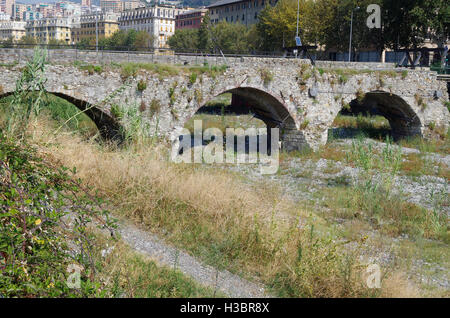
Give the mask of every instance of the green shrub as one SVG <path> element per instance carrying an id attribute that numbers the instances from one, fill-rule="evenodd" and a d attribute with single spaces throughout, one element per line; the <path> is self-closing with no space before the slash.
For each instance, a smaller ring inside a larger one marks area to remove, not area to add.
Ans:
<path id="1" fill-rule="evenodd" d="M 270 70 L 266 69 L 267 68 L 263 68 L 261 69 L 260 70 L 260 75 L 263 82 L 266 87 L 273 79 L 273 75 Z"/>
<path id="2" fill-rule="evenodd" d="M 191 86 L 192 85 L 196 83 L 197 79 L 197 73 L 193 72 L 193 74 L 192 72 L 189 78 L 189 82 Z"/>
<path id="3" fill-rule="evenodd" d="M 152 114 L 156 114 L 160 112 L 161 106 L 161 104 L 159 100 L 155 99 L 153 99 L 150 104 L 150 110 Z"/>
<path id="4" fill-rule="evenodd" d="M 138 91 L 142 92 L 143 91 L 147 88 L 147 82 L 142 79 L 138 82 L 137 87 Z"/>
<path id="5" fill-rule="evenodd" d="M 2 210 L 0 217 L 0 286 L 0 294 L 4 297 L 48 297 L 101 296 L 103 292 L 101 284 L 95 274 L 95 260 L 92 256 L 93 246 L 92 237 L 87 230 L 87 225 L 94 216 L 98 220 L 102 219 L 107 228 L 112 229 L 113 226 L 106 211 L 94 207 L 99 207 L 99 201 L 86 193 L 79 181 L 71 178 L 67 169 L 55 167 L 42 161 L 29 146 L 19 146 L 13 140 L 7 139 L 0 133 L 0 203 Z M 70 264 L 83 267 L 79 289 L 70 289 L 66 283 L 69 273 L 67 269 Z M 69 227 L 63 219 L 68 213 L 68 207 L 73 217 Z"/>

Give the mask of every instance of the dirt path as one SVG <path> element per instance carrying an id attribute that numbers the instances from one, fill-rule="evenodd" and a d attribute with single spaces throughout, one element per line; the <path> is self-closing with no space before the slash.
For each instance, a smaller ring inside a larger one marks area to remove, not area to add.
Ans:
<path id="1" fill-rule="evenodd" d="M 263 285 L 251 282 L 227 271 L 219 271 L 213 267 L 202 263 L 188 254 L 167 244 L 156 236 L 140 229 L 128 222 L 120 222 L 118 231 L 122 238 L 122 240 L 134 249 L 148 256 L 160 264 L 174 268 L 189 276 L 199 283 L 213 288 L 233 298 L 256 298 L 271 297 L 266 293 Z"/>

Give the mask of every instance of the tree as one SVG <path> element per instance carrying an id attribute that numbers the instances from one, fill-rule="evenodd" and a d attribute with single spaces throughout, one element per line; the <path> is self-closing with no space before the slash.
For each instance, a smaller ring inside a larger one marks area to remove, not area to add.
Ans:
<path id="1" fill-rule="evenodd" d="M 384 16 L 383 23 L 383 34 L 386 45 L 391 48 L 412 47 L 417 47 L 423 44 L 428 37 L 433 41 L 440 46 L 449 38 L 450 30 L 450 3 L 446 0 L 401 0 L 393 1 L 383 0 L 383 12 Z"/>
<path id="2" fill-rule="evenodd" d="M 168 43 L 171 48 L 176 51 L 185 52 L 192 52 L 198 50 L 199 44 L 199 33 L 198 29 L 182 29 L 180 30 L 176 30 L 174 34 L 169 38 Z"/>
<path id="3" fill-rule="evenodd" d="M 26 35 L 20 39 L 18 43 L 20 44 L 29 45 L 36 45 L 37 43 L 37 42 L 36 38 L 32 36 Z"/>
<path id="4" fill-rule="evenodd" d="M 224 53 L 231 53 L 229 54 L 238 53 L 247 53 L 250 51 L 250 47 L 248 39 L 248 28 L 240 23 L 228 23 L 224 21 L 221 21 L 211 29 L 213 43 L 215 48 L 220 50 Z"/>
<path id="5" fill-rule="evenodd" d="M 257 25 L 257 29 L 262 39 L 264 50 L 274 50 L 295 45 L 295 40 L 297 20 L 297 7 L 298 3 L 297 0 L 281 0 L 273 7 L 267 4 L 265 8 L 260 12 L 259 21 Z M 300 11 L 299 28 L 303 30 L 305 6 L 306 0 L 300 0 Z"/>
<path id="6" fill-rule="evenodd" d="M 134 40 L 133 45 L 137 50 L 145 50 L 145 49 L 153 47 L 154 37 L 147 32 L 142 30 L 138 31 Z"/>
<path id="7" fill-rule="evenodd" d="M 202 22 L 202 23 L 198 31 L 198 49 L 204 51 L 208 52 L 212 50 L 213 49 L 213 45 L 211 35 L 211 22 L 209 12 L 207 12 L 204 16 Z"/>
<path id="8" fill-rule="evenodd" d="M 350 30 L 352 10 L 353 12 L 352 48 L 355 50 L 365 48 L 372 48 L 378 50 L 382 50 L 384 46 L 381 29 L 369 29 L 366 24 L 368 15 L 366 11 L 369 4 L 381 4 L 381 0 L 343 0 L 339 1 L 333 0 L 321 0 L 321 2 L 327 2 L 333 12 L 333 15 L 323 30 L 321 44 L 325 45 L 328 49 L 333 48 L 345 52 L 348 50 L 350 38 Z"/>

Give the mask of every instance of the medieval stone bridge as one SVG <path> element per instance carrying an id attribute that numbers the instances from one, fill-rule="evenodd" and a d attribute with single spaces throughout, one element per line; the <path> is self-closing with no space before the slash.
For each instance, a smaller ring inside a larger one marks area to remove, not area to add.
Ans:
<path id="1" fill-rule="evenodd" d="M 194 82 L 190 68 L 194 64 L 193 57 L 177 57 L 178 74 L 166 77 L 141 69 L 135 77 L 124 79 L 118 66 L 104 67 L 101 73 L 89 73 L 62 59 L 51 59 L 45 74 L 47 91 L 67 100 L 81 109 L 87 109 L 87 113 L 107 137 L 120 127 L 111 109 L 116 105 L 140 110 L 140 115 L 149 125 L 149 133 L 157 133 L 173 140 L 178 137 L 185 123 L 207 102 L 220 94 L 230 92 L 242 107 L 248 107 L 270 127 L 279 127 L 283 147 L 288 150 L 299 149 L 308 146 L 314 149 L 327 142 L 329 128 L 342 108 L 354 101 L 375 108 L 389 121 L 394 136 L 399 137 L 418 135 L 426 137 L 437 127 L 448 129 L 450 117 L 446 104 L 449 100 L 446 83 L 437 80 L 436 74 L 425 70 L 403 70 L 387 69 L 385 64 L 319 62 L 314 68 L 307 60 L 266 58 L 227 58 L 228 68 L 215 74 L 207 72 L 197 76 Z M 13 91 L 21 70 L 21 64 L 0 67 L 0 96 L 8 95 Z M 0 63 L 10 63 L 13 56 L 0 53 Z M 138 82 L 146 82 L 146 88 L 139 91 Z"/>

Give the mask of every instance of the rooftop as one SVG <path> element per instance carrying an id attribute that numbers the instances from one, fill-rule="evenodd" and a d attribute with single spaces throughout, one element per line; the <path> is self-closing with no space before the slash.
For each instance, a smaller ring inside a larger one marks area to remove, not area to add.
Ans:
<path id="1" fill-rule="evenodd" d="M 208 8 L 222 6 L 234 3 L 237 3 L 245 1 L 246 0 L 220 0 L 206 7 Z"/>

